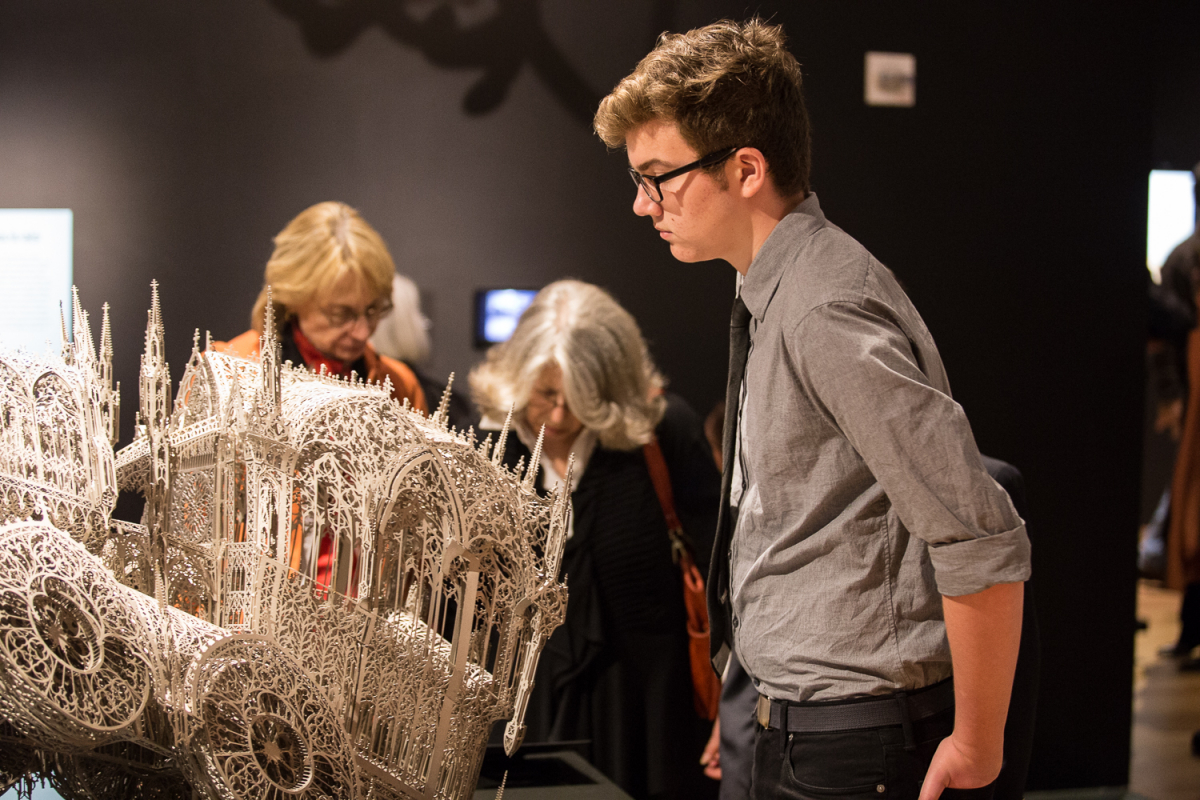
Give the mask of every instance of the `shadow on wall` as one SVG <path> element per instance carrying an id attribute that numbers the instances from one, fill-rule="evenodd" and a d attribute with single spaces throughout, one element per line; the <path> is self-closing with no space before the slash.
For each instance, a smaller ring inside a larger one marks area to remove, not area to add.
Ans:
<path id="1" fill-rule="evenodd" d="M 503 103 L 522 66 L 527 63 L 571 116 L 589 128 L 601 95 L 589 86 L 547 34 L 541 17 L 540 0 L 329 0 L 268 0 L 275 9 L 299 23 L 306 46 L 315 55 L 326 58 L 343 52 L 369 27 L 379 25 L 394 41 L 417 48 L 432 64 L 448 69 L 484 69 L 484 74 L 467 92 L 462 107 L 469 116 L 491 113 Z M 669 27 L 678 0 L 654 0 L 651 21 L 653 36 Z"/>

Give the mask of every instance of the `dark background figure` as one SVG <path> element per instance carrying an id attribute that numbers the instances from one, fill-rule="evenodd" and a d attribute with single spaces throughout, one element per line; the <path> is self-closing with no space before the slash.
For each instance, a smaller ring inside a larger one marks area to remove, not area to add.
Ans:
<path id="1" fill-rule="evenodd" d="M 419 287 L 409 278 L 398 273 L 394 275 L 391 298 L 393 306 L 392 312 L 381 320 L 370 340 L 377 351 L 406 365 L 416 377 L 424 393 L 430 412 L 438 408 L 450 381 L 450 376 L 440 379 L 432 376 L 426 369 L 432 346 L 431 335 L 432 322 L 422 311 Z M 479 422 L 470 404 L 465 380 L 461 380 L 453 387 L 447 410 L 447 416 L 451 425 L 462 432 Z"/>
<path id="2" fill-rule="evenodd" d="M 1159 371 L 1178 375 L 1180 401 L 1174 407 L 1183 411 L 1182 430 L 1171 485 L 1169 523 L 1167 527 L 1165 578 L 1168 587 L 1183 590 L 1180 636 L 1171 651 L 1187 669 L 1200 669 L 1200 661 L 1188 658 L 1200 642 L 1200 393 L 1191 390 L 1200 384 L 1200 330 L 1194 326 L 1197 312 L 1197 294 L 1200 289 L 1200 242 L 1195 232 L 1172 251 L 1162 269 L 1161 311 L 1152 315 L 1152 337 L 1156 328 L 1161 329 L 1162 352 Z M 1190 318 L 1193 323 L 1187 333 L 1181 359 L 1178 334 Z M 1196 191 L 1200 201 L 1200 185 L 1198 181 Z"/>
<path id="3" fill-rule="evenodd" d="M 1138 570 L 1142 577 L 1163 581 L 1166 570 L 1166 540 L 1170 517 L 1171 475 L 1182 433 L 1187 390 L 1187 339 L 1196 322 L 1194 300 L 1185 289 L 1177 292 L 1178 274 L 1173 274 L 1170 283 L 1155 284 L 1148 275 L 1147 313 L 1148 333 L 1146 357 L 1148 384 L 1147 410 L 1154 418 L 1148 419 L 1145 480 L 1155 493 L 1154 508 L 1142 534 L 1139 544 Z M 1165 476 L 1154 466 L 1160 463 L 1166 466 Z"/>

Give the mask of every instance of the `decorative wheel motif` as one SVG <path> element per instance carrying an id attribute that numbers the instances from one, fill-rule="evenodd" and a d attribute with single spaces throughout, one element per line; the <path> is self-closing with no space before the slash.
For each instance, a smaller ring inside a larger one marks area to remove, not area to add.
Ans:
<path id="1" fill-rule="evenodd" d="M 151 683 L 149 666 L 137 647 L 151 638 L 130 596 L 83 547 L 46 523 L 26 522 L 0 528 L 0 689 L 0 710 L 7 711 L 15 724 L 31 733 L 38 731 L 60 747 L 91 746 L 115 738 L 140 716 L 149 698 Z"/>
<path id="2" fill-rule="evenodd" d="M 251 720 L 247 738 L 249 746 L 259 767 L 273 785 L 286 792 L 297 792 L 307 787 L 313 779 L 313 761 L 307 745 L 307 740 L 297 713 L 288 703 L 269 692 L 261 692 L 256 696 L 257 713 Z"/>
<path id="3" fill-rule="evenodd" d="M 198 658 L 189 672 L 193 700 L 192 709 L 200 724 L 191 739 L 192 752 L 206 778 L 221 797 L 230 800 L 284 800 L 288 798 L 350 798 L 355 796 L 355 774 L 350 743 L 337 717 L 331 711 L 324 694 L 285 653 L 267 641 L 252 637 L 232 637 L 216 642 Z"/>
<path id="4" fill-rule="evenodd" d="M 33 629 L 41 639 L 43 645 L 54 657 L 61 666 L 77 674 L 91 674 L 103 660 L 103 646 L 99 634 L 100 627 L 94 605 L 62 579 L 55 576 L 39 575 L 32 584 L 27 600 L 27 613 Z"/>

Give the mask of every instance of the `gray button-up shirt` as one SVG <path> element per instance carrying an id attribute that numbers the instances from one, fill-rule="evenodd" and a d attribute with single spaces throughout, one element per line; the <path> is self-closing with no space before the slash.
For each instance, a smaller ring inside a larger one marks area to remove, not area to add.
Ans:
<path id="1" fill-rule="evenodd" d="M 852 238 L 825 219 L 813 194 L 775 227 L 748 270 L 740 293 L 753 316 L 742 413 L 741 463 L 744 483 L 730 555 L 734 637 L 738 656 L 762 693 L 778 699 L 825 701 L 920 688 L 951 676 L 940 595 L 974 594 L 998 583 L 1024 581 L 1029 575 L 1029 541 L 1007 494 L 987 475 L 962 408 L 952 399 L 944 368 L 928 329 L 891 273 Z"/>

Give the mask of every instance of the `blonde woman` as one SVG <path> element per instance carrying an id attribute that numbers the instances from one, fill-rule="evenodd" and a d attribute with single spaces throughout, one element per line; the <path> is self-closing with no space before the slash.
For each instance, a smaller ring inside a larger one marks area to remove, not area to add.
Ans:
<path id="1" fill-rule="evenodd" d="M 492 348 L 470 377 L 471 390 L 483 416 L 482 428 L 499 428 L 511 406 L 516 436 L 504 453 L 507 463 L 530 460 L 539 429 L 545 431 L 536 484 L 545 489 L 564 479 L 569 459 L 574 456 L 572 525 L 562 561 L 569 592 L 566 624 L 553 635 L 541 659 L 527 719 L 530 741 L 590 740 L 592 763 L 635 798 L 691 798 L 714 796 L 717 784 L 702 777 L 698 763 L 710 725 L 694 712 L 680 574 L 672 559 L 665 518 L 648 471 L 643 446 L 656 439 L 664 455 L 673 489 L 675 508 L 706 570 L 719 500 L 719 478 L 698 416 L 679 398 L 666 393 L 634 319 L 607 292 L 586 283 L 568 280 L 547 285 L 523 314 L 511 340 Z"/>
<path id="2" fill-rule="evenodd" d="M 275 248 L 265 270 L 263 286 L 251 312 L 252 329 L 227 342 L 214 343 L 219 350 L 257 359 L 259 343 L 264 321 L 269 286 L 284 360 L 318 371 L 323 367 L 331 374 L 348 376 L 352 371 L 373 382 L 390 378 L 396 400 L 408 399 L 418 410 L 427 411 L 426 398 L 413 372 L 401 362 L 378 354 L 368 341 L 381 319 L 390 312 L 394 264 L 382 237 L 351 207 L 341 202 L 322 202 L 305 209 L 275 237 Z"/>

